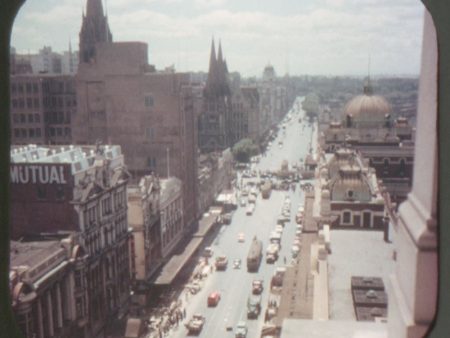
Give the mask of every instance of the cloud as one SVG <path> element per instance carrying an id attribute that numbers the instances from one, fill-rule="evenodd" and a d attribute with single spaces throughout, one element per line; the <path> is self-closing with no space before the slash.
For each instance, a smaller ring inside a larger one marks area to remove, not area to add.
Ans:
<path id="1" fill-rule="evenodd" d="M 289 11 L 289 7 L 275 11 L 262 0 L 262 5 L 257 9 L 243 9 L 235 2 L 223 0 L 108 0 L 108 15 L 114 41 L 143 41 L 148 43 L 152 62 L 161 67 L 174 63 L 188 65 L 194 70 L 207 69 L 210 38 L 214 36 L 222 39 L 222 44 L 230 69 L 241 71 L 246 75 L 251 73 L 259 75 L 269 59 L 281 75 L 289 67 L 291 73 L 331 72 L 334 67 L 336 73 L 355 72 L 365 72 L 367 55 L 371 53 L 373 61 L 379 59 L 387 62 L 374 63 L 374 72 L 402 72 L 417 73 L 419 64 L 423 14 L 423 6 L 416 0 L 381 1 L 363 0 L 322 0 L 306 7 L 303 11 Z M 69 0 L 54 2 L 47 8 L 34 8 L 22 11 L 13 32 L 13 44 L 22 49 L 38 50 L 44 44 L 51 44 L 54 50 L 66 49 L 68 36 L 72 34 L 72 42 L 74 46 L 81 26 L 81 9 L 80 2 Z"/>

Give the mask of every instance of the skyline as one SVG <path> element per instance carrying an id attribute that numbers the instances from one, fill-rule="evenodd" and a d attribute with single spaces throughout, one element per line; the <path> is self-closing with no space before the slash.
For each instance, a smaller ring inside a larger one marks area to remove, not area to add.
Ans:
<path id="1" fill-rule="evenodd" d="M 369 57 L 371 75 L 419 75 L 419 69 L 424 7 L 419 0 L 397 0 L 392 4 L 386 0 L 326 0 L 297 2 L 293 0 L 287 0 L 280 4 L 268 0 L 240 2 L 236 0 L 144 0 L 110 0 L 102 3 L 107 14 L 114 41 L 140 41 L 148 43 L 149 63 L 160 69 L 174 65 L 177 71 L 208 71 L 211 40 L 214 36 L 217 46 L 220 39 L 230 72 L 237 71 L 244 76 L 260 76 L 267 63 L 273 65 L 277 75 L 341 75 L 360 76 L 367 75 Z M 28 0 L 17 14 L 11 37 L 11 46 L 15 47 L 18 53 L 35 53 L 45 45 L 59 52 L 67 50 L 70 38 L 73 50 L 78 50 L 78 36 L 81 26 L 82 11 L 86 6 L 86 0 L 44 0 L 39 3 L 35 0 Z"/>

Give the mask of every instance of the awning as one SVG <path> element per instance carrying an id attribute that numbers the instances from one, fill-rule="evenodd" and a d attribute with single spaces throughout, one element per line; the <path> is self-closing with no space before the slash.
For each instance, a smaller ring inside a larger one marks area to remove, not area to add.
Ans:
<path id="1" fill-rule="evenodd" d="M 156 285 L 164 285 L 171 284 L 173 280 L 195 251 L 199 246 L 204 239 L 201 237 L 194 237 L 188 244 L 184 249 L 182 253 L 174 256 L 166 263 L 158 276 L 153 284 Z"/>
<path id="2" fill-rule="evenodd" d="M 193 237 L 196 238 L 204 237 L 209 231 L 212 226 L 216 223 L 216 220 L 219 214 L 210 212 L 207 215 L 202 217 L 199 222 L 199 226 L 197 232 L 193 234 Z"/>

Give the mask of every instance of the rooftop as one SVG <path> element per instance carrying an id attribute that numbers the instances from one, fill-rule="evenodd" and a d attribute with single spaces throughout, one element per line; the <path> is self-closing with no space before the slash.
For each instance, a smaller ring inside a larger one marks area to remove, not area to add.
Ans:
<path id="1" fill-rule="evenodd" d="M 98 153 L 104 154 L 105 158 L 111 160 L 115 159 L 121 156 L 121 149 L 119 145 L 89 146 L 76 146 L 72 145 L 66 146 L 40 146 L 33 144 L 25 146 L 11 146 L 10 157 L 11 163 L 56 163 L 60 164 L 65 163 L 72 164 L 71 169 L 72 175 L 94 166 L 95 160 Z"/>
<path id="2" fill-rule="evenodd" d="M 343 230 L 331 230 L 331 247 L 332 253 L 328 256 L 329 272 L 330 320 L 357 320 L 354 311 L 351 290 L 351 276 L 376 276 L 382 278 L 386 287 L 388 284 L 388 279 L 394 268 L 393 253 L 394 248 L 393 244 L 384 242 L 383 237 L 383 232 L 375 231 Z M 351 262 L 348 261 L 351 256 Z"/>

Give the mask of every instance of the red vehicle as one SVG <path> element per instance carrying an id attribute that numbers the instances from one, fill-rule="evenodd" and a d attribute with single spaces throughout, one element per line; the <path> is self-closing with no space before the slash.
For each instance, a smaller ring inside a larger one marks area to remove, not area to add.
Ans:
<path id="1" fill-rule="evenodd" d="M 217 292 L 213 292 L 208 296 L 207 303 L 208 307 L 210 307 L 217 306 L 217 305 L 220 300 L 220 293 L 216 291 Z"/>

